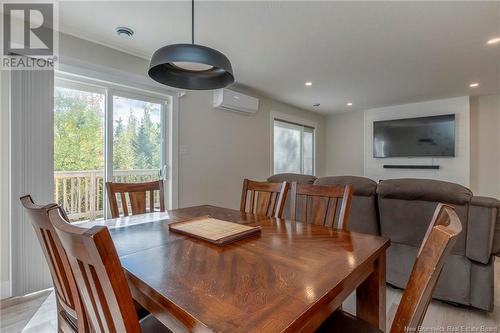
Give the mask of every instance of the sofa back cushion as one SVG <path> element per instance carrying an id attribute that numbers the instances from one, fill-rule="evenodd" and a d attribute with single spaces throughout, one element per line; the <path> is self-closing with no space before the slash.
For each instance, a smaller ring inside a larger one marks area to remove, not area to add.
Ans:
<path id="1" fill-rule="evenodd" d="M 473 193 L 467 188 L 458 184 L 442 181 L 427 179 L 420 179 L 402 178 L 400 179 L 393 179 L 381 181 L 377 187 L 377 192 L 380 197 L 387 198 L 393 198 L 407 200 L 416 200 L 436 202 L 441 202 L 456 205 L 465 205 L 469 203 Z"/>
<path id="2" fill-rule="evenodd" d="M 291 182 L 296 182 L 299 184 L 313 184 L 317 177 L 311 175 L 307 175 L 292 173 L 282 173 L 280 174 L 276 174 L 271 176 L 266 180 L 269 182 L 284 182 L 282 181 Z"/>
<path id="3" fill-rule="evenodd" d="M 436 207 L 439 202 L 453 205 L 462 224 L 463 231 L 458 237 L 452 252 L 456 254 L 465 255 L 468 211 L 472 193 L 469 189 L 457 184 L 429 179 L 392 179 L 379 182 L 377 187 L 381 234 L 390 238 L 392 242 L 419 247 L 423 239 Z"/>
<path id="4" fill-rule="evenodd" d="M 343 186 L 347 185 L 351 185 L 353 189 L 353 193 L 350 216 L 348 225 L 350 230 L 357 232 L 379 235 L 379 226 L 377 212 L 377 204 L 376 193 L 377 183 L 370 179 L 362 177 L 352 176 L 334 176 L 330 177 L 322 177 L 317 179 L 314 183 L 316 185 L 339 185 Z"/>
<path id="5" fill-rule="evenodd" d="M 315 180 L 314 184 L 319 185 L 340 185 L 344 186 L 347 185 L 351 185 L 354 191 L 353 194 L 359 196 L 371 196 L 376 194 L 377 187 L 377 183 L 370 179 L 364 177 L 354 176 L 330 176 L 328 177 L 321 177 Z"/>

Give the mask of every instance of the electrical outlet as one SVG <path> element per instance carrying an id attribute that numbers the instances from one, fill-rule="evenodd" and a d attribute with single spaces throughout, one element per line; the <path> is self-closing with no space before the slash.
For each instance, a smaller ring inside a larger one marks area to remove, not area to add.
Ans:
<path id="1" fill-rule="evenodd" d="M 189 146 L 187 145 L 180 145 L 179 147 L 179 151 L 180 155 L 185 155 L 189 154 Z"/>

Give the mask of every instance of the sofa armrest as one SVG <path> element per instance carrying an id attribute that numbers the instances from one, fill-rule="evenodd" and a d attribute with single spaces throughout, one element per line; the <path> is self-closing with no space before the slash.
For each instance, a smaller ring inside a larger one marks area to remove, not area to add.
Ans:
<path id="1" fill-rule="evenodd" d="M 499 216 L 500 201 L 494 198 L 478 197 L 475 196 L 471 198 L 468 216 L 467 229 L 466 254 L 468 258 L 479 262 L 485 264 L 489 262 L 490 256 L 496 252 L 500 252 L 500 225 Z"/>
<path id="2" fill-rule="evenodd" d="M 500 257 L 500 209 L 498 209 L 497 214 L 496 224 L 495 231 L 494 239 L 493 243 L 492 254 L 496 255 L 496 256 Z"/>
<path id="3" fill-rule="evenodd" d="M 500 201 L 497 199 L 489 197 L 477 196 L 473 196 L 471 199 L 471 205 L 492 208 L 499 208 L 500 206 Z"/>

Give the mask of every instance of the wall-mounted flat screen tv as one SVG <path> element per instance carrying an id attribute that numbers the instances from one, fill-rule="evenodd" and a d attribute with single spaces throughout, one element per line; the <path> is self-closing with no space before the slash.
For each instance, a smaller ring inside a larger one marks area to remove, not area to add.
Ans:
<path id="1" fill-rule="evenodd" d="M 425 117 L 379 121 L 373 122 L 373 155 L 375 158 L 398 157 L 451 157 L 455 156 L 455 114 L 444 115 Z"/>

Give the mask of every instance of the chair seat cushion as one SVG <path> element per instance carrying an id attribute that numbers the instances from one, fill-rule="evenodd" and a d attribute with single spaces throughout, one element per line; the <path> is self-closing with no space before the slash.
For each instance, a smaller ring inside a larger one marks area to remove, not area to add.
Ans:
<path id="1" fill-rule="evenodd" d="M 140 320 L 140 323 L 141 329 L 143 333 L 172 333 L 172 331 L 170 330 L 165 326 L 157 319 L 153 316 L 151 314 Z"/>
<path id="2" fill-rule="evenodd" d="M 332 314 L 318 329 L 315 333 L 383 333 L 378 329 L 373 327 L 366 322 L 348 313 L 341 310 L 338 310 Z"/>

